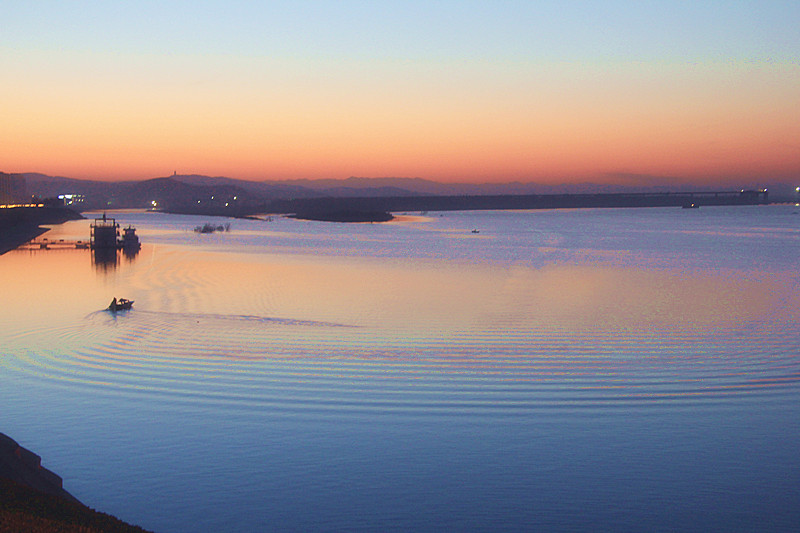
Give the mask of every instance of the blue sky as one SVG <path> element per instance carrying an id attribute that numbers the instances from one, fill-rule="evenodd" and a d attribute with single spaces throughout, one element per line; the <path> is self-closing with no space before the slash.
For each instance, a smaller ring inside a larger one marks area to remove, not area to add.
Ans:
<path id="1" fill-rule="evenodd" d="M 265 55 L 419 58 L 591 60 L 614 58 L 640 60 L 675 60 L 736 59 L 797 61 L 800 2 L 701 2 L 571 2 L 472 1 L 338 2 L 306 1 L 278 2 L 205 1 L 183 2 L 6 2 L 0 9 L 4 28 L 0 38 L 1 46 L 13 49 L 90 51 L 94 52 Z"/>
<path id="2" fill-rule="evenodd" d="M 231 174 L 240 177 L 346 177 L 350 175 L 412 175 L 444 180 L 581 179 L 621 172 L 689 177 L 758 175 L 792 176 L 797 172 L 800 75 L 800 1 L 750 2 L 523 2 L 519 1 L 291 2 L 57 2 L 25 1 L 0 4 L 0 68 L 5 78 L 0 94 L 9 108 L 0 135 L 14 140 L 0 148 L 0 166 L 10 171 L 38 170 L 91 176 L 132 177 L 178 166 L 190 172 Z"/>

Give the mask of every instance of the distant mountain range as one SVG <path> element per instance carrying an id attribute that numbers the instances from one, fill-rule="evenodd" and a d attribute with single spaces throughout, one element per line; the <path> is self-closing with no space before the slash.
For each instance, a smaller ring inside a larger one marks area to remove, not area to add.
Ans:
<path id="1" fill-rule="evenodd" d="M 621 174 L 609 177 L 614 184 L 582 183 L 555 185 L 516 182 L 475 184 L 467 183 L 442 183 L 419 178 L 385 177 L 374 178 L 354 177 L 340 180 L 328 179 L 306 179 L 275 181 L 253 181 L 198 175 L 176 175 L 138 181 L 102 181 L 84 180 L 33 173 L 25 173 L 27 193 L 43 197 L 53 197 L 63 194 L 79 194 L 85 196 L 84 209 L 151 207 L 154 201 L 158 206 L 185 210 L 189 206 L 237 205 L 248 211 L 276 200 L 323 198 L 363 198 L 462 195 L 471 196 L 494 195 L 573 194 L 652 192 L 684 192 L 710 190 L 708 186 L 674 185 L 680 181 L 665 177 Z M 748 184 L 739 186 L 746 189 L 770 186 L 770 197 L 793 199 L 794 187 L 789 184 Z"/>

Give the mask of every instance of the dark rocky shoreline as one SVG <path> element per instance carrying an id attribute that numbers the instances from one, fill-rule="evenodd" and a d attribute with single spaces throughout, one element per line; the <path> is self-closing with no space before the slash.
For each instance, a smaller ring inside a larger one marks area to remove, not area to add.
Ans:
<path id="1" fill-rule="evenodd" d="M 62 480 L 58 475 L 43 467 L 39 456 L 23 447 L 6 435 L 0 433 L 0 532 L 13 531 L 96 533 L 103 532 L 140 533 L 147 531 L 139 527 L 128 524 L 110 515 L 96 511 L 84 505 L 62 487 Z"/>

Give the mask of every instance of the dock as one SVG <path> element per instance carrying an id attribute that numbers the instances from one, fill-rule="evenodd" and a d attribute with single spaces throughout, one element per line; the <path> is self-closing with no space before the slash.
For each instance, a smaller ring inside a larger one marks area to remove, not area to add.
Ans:
<path id="1" fill-rule="evenodd" d="M 52 250 L 75 249 L 90 249 L 90 245 L 89 241 L 57 239 L 59 240 L 49 240 L 46 238 L 38 238 L 21 245 L 17 249 L 23 250 Z"/>
<path id="2" fill-rule="evenodd" d="M 105 215 L 96 219 L 91 223 L 89 240 L 51 239 L 44 237 L 38 237 L 17 247 L 17 250 L 39 251 L 70 250 L 92 250 L 92 263 L 105 267 L 116 265 L 118 261 L 118 252 L 122 251 L 126 258 L 132 259 L 137 255 L 141 247 L 135 228 L 130 225 L 120 231 L 120 226 L 114 218 L 110 218 Z"/>

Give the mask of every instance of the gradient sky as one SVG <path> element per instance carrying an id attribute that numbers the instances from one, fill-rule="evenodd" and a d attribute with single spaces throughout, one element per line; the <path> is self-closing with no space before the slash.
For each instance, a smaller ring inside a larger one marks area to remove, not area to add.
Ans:
<path id="1" fill-rule="evenodd" d="M 800 179 L 800 1 L 535 2 L 531 1 L 336 1 L 248 2 L 227 1 L 46 2 L 0 2 L 0 171 L 35 172 L 95 179 L 135 179 L 193 173 L 249 179 L 344 178 L 351 176 L 405 176 L 447 181 L 536 181 L 540 182 L 615 181 L 618 174 L 668 176 L 681 183 L 737 184 L 741 182 Z"/>

